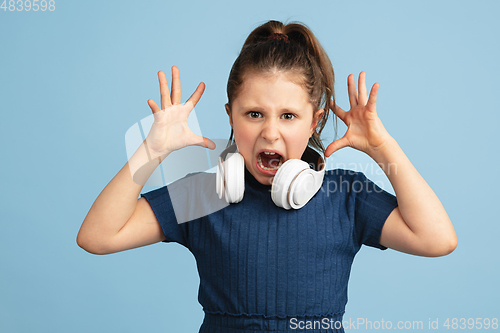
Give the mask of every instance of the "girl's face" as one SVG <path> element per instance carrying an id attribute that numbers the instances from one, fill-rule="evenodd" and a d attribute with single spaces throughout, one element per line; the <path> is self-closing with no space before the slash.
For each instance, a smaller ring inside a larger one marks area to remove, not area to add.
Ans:
<path id="1" fill-rule="evenodd" d="M 226 103 L 226 108 L 234 134 L 234 138 L 240 153 L 244 158 L 246 167 L 256 180 L 263 184 L 270 185 L 280 165 L 289 159 L 300 159 L 307 146 L 309 140 L 315 129 L 317 123 L 323 112 L 321 108 L 313 118 L 313 106 L 309 101 L 309 96 L 302 86 L 293 82 L 284 73 L 272 74 L 274 75 L 252 74 L 246 75 L 239 93 L 233 101 L 231 113 Z"/>

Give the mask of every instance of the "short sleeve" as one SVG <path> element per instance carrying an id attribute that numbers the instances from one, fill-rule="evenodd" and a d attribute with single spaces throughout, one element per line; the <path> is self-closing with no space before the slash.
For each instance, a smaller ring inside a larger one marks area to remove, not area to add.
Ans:
<path id="1" fill-rule="evenodd" d="M 168 187 L 165 186 L 140 195 L 148 201 L 161 227 L 166 239 L 162 242 L 175 242 L 187 247 L 187 224 L 178 224 L 177 221 L 172 203 L 169 194 Z"/>
<path id="2" fill-rule="evenodd" d="M 356 172 L 351 185 L 352 192 L 355 197 L 355 231 L 359 247 L 362 244 L 383 250 L 388 249 L 380 244 L 380 240 L 382 229 L 389 215 L 398 205 L 397 200 L 395 196 L 382 189 L 360 172 Z"/>

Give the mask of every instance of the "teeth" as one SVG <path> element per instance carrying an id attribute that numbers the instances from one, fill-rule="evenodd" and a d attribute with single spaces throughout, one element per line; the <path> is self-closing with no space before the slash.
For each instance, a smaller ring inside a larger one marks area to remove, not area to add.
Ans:
<path id="1" fill-rule="evenodd" d="M 264 154 L 269 155 L 274 155 L 277 153 L 271 152 L 269 152 L 265 151 Z"/>
<path id="2" fill-rule="evenodd" d="M 263 165 L 262 160 L 260 154 L 257 157 L 258 163 L 261 168 L 265 170 L 271 171 L 275 171 L 279 169 L 280 166 L 281 168 L 282 163 L 282 159 L 281 157 L 279 163 L 276 167 L 272 168 L 267 167 Z M 265 152 L 267 156 L 268 155 L 273 155 L 276 153 L 269 153 Z"/>

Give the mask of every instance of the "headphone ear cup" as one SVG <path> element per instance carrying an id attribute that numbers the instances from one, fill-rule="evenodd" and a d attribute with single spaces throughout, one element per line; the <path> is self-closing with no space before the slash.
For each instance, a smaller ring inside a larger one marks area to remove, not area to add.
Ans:
<path id="1" fill-rule="evenodd" d="M 243 198 L 245 185 L 244 184 L 244 173 L 245 167 L 244 160 L 241 154 L 237 153 L 230 153 L 227 157 L 223 164 L 224 186 L 224 195 L 227 203 L 236 203 L 240 202 Z"/>
<path id="2" fill-rule="evenodd" d="M 216 179 L 216 192 L 218 195 L 219 199 L 222 199 L 223 196 L 225 196 L 225 187 L 224 164 L 222 159 L 219 155 L 217 166 Z"/>
<path id="3" fill-rule="evenodd" d="M 295 179 L 302 171 L 310 169 L 309 165 L 304 161 L 296 159 L 290 159 L 283 164 L 278 170 L 273 180 L 271 191 L 271 196 L 274 203 L 278 206 L 288 210 L 292 208 L 297 208 L 293 201 L 293 197 L 289 196 L 290 189 Z"/>

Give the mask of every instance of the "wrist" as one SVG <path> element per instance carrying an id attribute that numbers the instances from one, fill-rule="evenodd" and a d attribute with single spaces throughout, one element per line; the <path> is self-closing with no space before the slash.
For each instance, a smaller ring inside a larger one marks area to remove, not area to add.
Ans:
<path id="1" fill-rule="evenodd" d="M 378 163 L 385 163 L 390 161 L 393 154 L 400 148 L 398 144 L 395 139 L 391 136 L 387 134 L 387 138 L 383 142 L 383 143 L 378 146 L 373 148 L 369 151 L 368 155 Z"/>
<path id="2" fill-rule="evenodd" d="M 163 153 L 155 151 L 156 150 L 152 149 L 151 148 L 147 143 L 147 139 L 143 141 L 143 144 L 145 148 L 147 156 L 149 161 L 156 160 L 158 160 L 159 165 L 170 153 L 171 152 L 163 152 Z"/>

